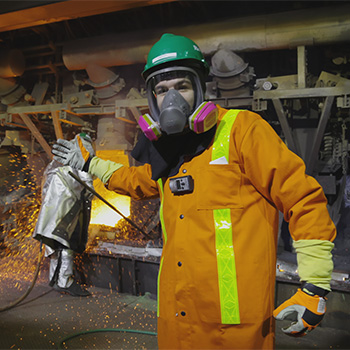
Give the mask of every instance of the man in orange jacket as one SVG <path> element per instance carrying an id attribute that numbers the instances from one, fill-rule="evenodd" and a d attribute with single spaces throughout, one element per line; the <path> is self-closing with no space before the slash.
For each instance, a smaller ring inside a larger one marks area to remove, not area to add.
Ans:
<path id="1" fill-rule="evenodd" d="M 141 199 L 161 196 L 160 213 L 164 244 L 158 280 L 158 341 L 160 349 L 270 349 L 274 347 L 274 323 L 272 315 L 278 320 L 295 311 L 298 316 L 297 322 L 283 331 L 288 335 L 301 336 L 318 326 L 325 312 L 325 296 L 330 290 L 331 273 L 333 268 L 331 251 L 336 233 L 326 207 L 327 202 L 321 187 L 313 178 L 306 175 L 303 161 L 289 150 L 269 125 L 257 114 L 243 110 L 227 110 L 204 100 L 205 82 L 208 72 L 208 67 L 198 46 L 187 37 L 166 34 L 151 48 L 143 75 L 146 81 L 150 113 L 140 117 L 139 124 L 145 134 L 131 154 L 144 165 L 137 167 L 127 167 L 91 156 L 82 143 L 79 135 L 72 141 L 58 140 L 52 151 L 56 160 L 99 177 L 111 191 Z M 298 269 L 302 285 L 295 295 L 274 311 L 274 294 L 278 221 L 279 210 L 283 213 L 284 219 L 288 222 L 298 259 Z"/>

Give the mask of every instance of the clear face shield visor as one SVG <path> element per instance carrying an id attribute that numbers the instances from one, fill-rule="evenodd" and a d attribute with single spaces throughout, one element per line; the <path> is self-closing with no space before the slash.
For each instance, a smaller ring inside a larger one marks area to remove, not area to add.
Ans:
<path id="1" fill-rule="evenodd" d="M 198 75 L 195 70 L 187 67 L 169 67 L 155 72 L 148 77 L 146 81 L 147 95 L 151 115 L 158 123 L 162 112 L 162 111 L 172 105 L 178 104 L 180 109 L 185 113 L 186 118 L 202 103 L 204 98 L 200 80 Z"/>

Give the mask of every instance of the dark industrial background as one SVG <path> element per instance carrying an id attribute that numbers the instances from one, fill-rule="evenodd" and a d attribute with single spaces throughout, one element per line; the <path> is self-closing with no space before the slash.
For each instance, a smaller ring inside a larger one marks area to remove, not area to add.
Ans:
<path id="1" fill-rule="evenodd" d="M 44 169 L 51 160 L 51 147 L 57 138 L 71 139 L 79 132 L 88 132 L 93 139 L 99 156 L 126 164 L 137 165 L 129 155 L 140 134 L 137 122 L 140 115 L 148 111 L 145 88 L 141 75 L 150 46 L 165 32 L 191 37 L 200 47 L 212 71 L 207 82 L 207 99 L 228 108 L 245 108 L 255 111 L 268 121 L 291 149 L 305 160 L 307 172 L 322 184 L 329 203 L 329 211 L 338 229 L 334 252 L 335 270 L 332 277 L 333 293 L 329 296 L 328 311 L 321 326 L 308 339 L 290 340 L 277 328 L 277 349 L 311 349 L 350 348 L 350 228 L 349 126 L 350 122 L 350 3 L 346 1 L 113 1 L 0 1 L 0 309 L 4 308 L 25 293 L 32 283 L 39 255 L 39 244 L 32 237 L 41 202 L 41 189 Z M 76 258 L 76 277 L 93 291 L 93 297 L 82 299 L 56 293 L 48 286 L 48 268 L 46 259 L 42 262 L 38 279 L 30 295 L 20 305 L 0 313 L 0 349 L 55 349 L 66 336 L 95 329 L 124 328 L 156 332 L 156 285 L 161 242 L 157 200 L 136 202 L 113 196 L 107 198 L 149 234 L 150 239 L 139 234 L 125 220 L 105 221 L 91 220 L 87 250 Z M 298 282 L 296 260 L 287 226 L 282 219 L 279 239 L 276 288 L 276 304 L 293 294 Z M 68 342 L 65 348 L 134 348 L 151 349 L 156 347 L 155 336 L 150 334 L 124 335 L 92 333 L 81 337 L 77 343 Z M 234 53 L 227 61 L 224 76 L 217 74 L 218 53 L 224 49 Z M 104 205 L 94 198 L 93 219 Z M 94 187 L 104 196 L 110 196 L 97 181 Z"/>

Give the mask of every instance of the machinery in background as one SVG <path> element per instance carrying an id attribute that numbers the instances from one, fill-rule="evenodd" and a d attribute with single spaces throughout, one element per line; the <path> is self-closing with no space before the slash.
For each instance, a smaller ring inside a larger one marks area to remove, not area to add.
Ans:
<path id="1" fill-rule="evenodd" d="M 226 108 L 244 108 L 251 109 L 253 99 L 252 98 L 252 93 L 254 88 L 255 78 L 254 67 L 249 66 L 240 56 L 231 50 L 227 49 L 220 49 L 215 52 L 211 59 L 210 76 L 213 78 L 211 82 L 207 83 L 207 98 L 212 101 Z"/>
<path id="2" fill-rule="evenodd" d="M 309 174 L 315 176 L 323 187 L 329 201 L 329 210 L 335 223 L 341 222 L 343 200 L 348 172 L 349 145 L 350 77 L 349 21 L 345 19 L 345 10 L 329 8 L 294 13 L 272 14 L 215 22 L 187 27 L 171 28 L 179 34 L 190 35 L 202 49 L 211 68 L 206 98 L 227 108 L 246 108 L 257 112 L 270 123 L 292 151 L 304 159 Z M 148 32 L 121 33 L 81 38 L 70 35 L 75 39 L 54 43 L 50 40 L 44 45 L 29 47 L 23 44 L 23 52 L 13 49 L 3 49 L 0 61 L 0 151 L 9 147 L 18 147 L 27 161 L 36 186 L 40 187 L 43 170 L 51 159 L 51 147 L 57 138 L 72 139 L 77 133 L 86 132 L 93 138 L 98 155 L 128 165 L 136 165 L 130 154 L 139 136 L 138 117 L 148 111 L 141 73 L 146 52 L 150 44 L 156 40 L 165 28 Z M 149 201 L 141 203 L 126 203 L 130 219 L 149 233 L 160 234 L 157 201 Z M 93 227 L 91 237 L 102 235 L 109 240 L 115 239 L 115 234 L 106 229 L 97 230 Z M 41 40 L 49 35 L 42 26 L 40 30 L 36 28 Z M 309 56 L 307 51 L 316 48 L 318 55 Z M 14 174 L 1 173 L 5 181 Z M 18 199 L 6 205 L 14 208 Z M 67 21 L 64 26 L 69 29 L 73 21 Z M 0 157 L 9 157 L 3 150 Z"/>
<path id="3" fill-rule="evenodd" d="M 297 74 L 290 75 L 272 76 L 257 79 L 253 68 L 237 54 L 227 49 L 221 49 L 215 52 L 211 59 L 211 71 L 212 81 L 207 84 L 207 98 L 226 108 L 247 108 L 261 114 L 275 129 L 290 149 L 302 158 L 306 164 L 307 173 L 315 177 L 323 187 L 329 202 L 329 211 L 336 225 L 340 219 L 340 211 L 345 191 L 348 163 L 350 148 L 349 142 L 350 104 L 349 94 L 350 88 L 350 80 L 340 75 L 322 71 L 318 77 L 307 72 L 307 48 L 299 45 L 296 49 L 297 55 L 297 66 L 295 70 Z M 335 62 L 341 61 L 335 58 Z"/>
<path id="4" fill-rule="evenodd" d="M 349 143 L 350 103 L 349 95 L 350 87 L 350 80 L 345 78 L 340 75 L 322 71 L 318 77 L 313 76 L 307 72 L 307 48 L 300 45 L 297 49 L 297 74 L 257 79 L 253 96 L 252 109 L 260 113 L 266 111 L 265 116 L 277 116 L 277 120 L 267 119 L 274 124 L 278 124 L 277 128 L 278 132 L 291 150 L 301 157 L 305 161 L 307 173 L 315 177 L 323 187 L 329 203 L 329 210 L 333 221 L 337 224 L 340 219 L 340 211 L 345 191 L 346 179 L 348 172 L 348 166 L 350 147 Z"/>
<path id="5" fill-rule="evenodd" d="M 298 45 L 297 50 L 297 74 L 256 78 L 255 67 L 251 66 L 230 49 L 218 49 L 211 57 L 210 80 L 207 84 L 207 98 L 227 108 L 247 108 L 256 111 L 272 124 L 289 148 L 304 159 L 309 174 L 315 176 L 324 188 L 329 201 L 332 218 L 337 223 L 340 217 L 340 209 L 345 188 L 349 152 L 348 131 L 350 102 L 348 93 L 350 86 L 350 80 L 338 74 L 322 71 L 317 78 L 307 72 L 307 47 Z M 3 135 L 1 139 L 0 147 L 18 146 L 26 156 L 32 168 L 37 168 L 36 178 L 40 178 L 43 169 L 51 158 L 51 145 L 58 138 L 72 139 L 77 132 L 87 132 L 94 138 L 98 154 L 106 152 L 106 156 L 110 157 L 111 152 L 125 158 L 121 162 L 135 164 L 129 155 L 137 139 L 139 132 L 137 122 L 139 116 L 147 111 L 147 100 L 144 94 L 142 83 L 130 67 L 122 67 L 124 77 L 117 73 L 118 67 L 107 68 L 91 63 L 83 70 L 67 73 L 63 81 L 62 92 L 52 91 L 49 84 L 44 82 L 36 82 L 30 92 L 20 83 L 16 82 L 17 75 L 23 73 L 23 59 L 18 59 L 0 70 L 4 72 L 0 79 L 1 121 Z"/>

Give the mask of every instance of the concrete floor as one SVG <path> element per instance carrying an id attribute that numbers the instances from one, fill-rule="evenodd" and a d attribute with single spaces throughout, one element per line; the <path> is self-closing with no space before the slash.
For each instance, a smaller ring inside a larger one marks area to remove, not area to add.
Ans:
<path id="1" fill-rule="evenodd" d="M 113 289 L 90 286 L 89 291 L 93 294 L 86 299 L 58 293 L 48 286 L 48 262 L 46 258 L 41 266 L 40 273 L 35 285 L 28 297 L 15 307 L 0 313 L 0 349 L 104 349 L 157 349 L 157 337 L 153 334 L 157 332 L 156 320 L 157 301 L 148 293 L 142 296 L 135 296 L 130 294 L 118 293 Z M 9 257 L 4 255 L 0 256 L 0 309 L 10 304 L 24 294 L 30 285 L 33 277 L 36 264 L 38 246 L 29 248 L 26 255 L 20 254 Z M 350 329 L 346 329 L 347 323 L 343 322 L 344 327 L 328 325 L 339 325 L 339 322 L 326 322 L 327 313 L 324 322 L 324 326 L 319 327 L 304 338 L 292 338 L 285 335 L 280 328 L 288 324 L 288 321 L 277 322 L 276 331 L 276 349 L 350 349 Z M 338 312 L 332 312 L 331 308 L 328 316 L 335 315 L 343 315 Z M 134 330 L 142 332 L 150 332 L 152 334 L 129 333 Z M 339 294 L 339 298 L 344 298 L 344 294 Z M 345 298 L 343 303 L 347 303 L 349 298 Z M 130 332 L 117 332 L 126 329 Z M 70 337 L 79 333 L 78 337 Z M 348 319 L 349 314 L 345 313 Z"/>
<path id="2" fill-rule="evenodd" d="M 0 349 L 116 349 L 157 349 L 157 339 L 155 335 L 134 333 L 116 332 L 122 329 L 156 333 L 156 312 L 157 302 L 147 294 L 139 297 L 115 292 L 104 288 L 89 287 L 92 296 L 85 298 L 79 298 L 57 293 L 39 279 L 30 295 L 19 305 L 9 310 L 0 313 Z M 350 349 L 350 332 L 326 327 L 319 327 L 306 337 L 294 339 L 283 334 L 280 328 L 289 322 L 282 321 L 277 325 L 276 334 L 276 349 Z M 22 292 L 14 280 L 7 278 L 1 280 L 1 308 L 21 296 L 29 283 L 24 283 Z M 66 339 L 78 333 L 87 332 L 71 339 Z M 94 330 L 110 330 L 115 330 L 104 332 L 100 331 L 95 333 Z"/>
<path id="3" fill-rule="evenodd" d="M 89 333 L 60 344 L 64 339 L 77 333 L 102 329 L 121 329 L 156 332 L 156 301 L 151 299 L 147 296 L 137 297 L 125 294 L 121 294 L 105 289 L 93 287 L 89 288 L 92 296 L 84 298 L 61 294 L 56 292 L 46 285 L 36 285 L 30 295 L 19 306 L 0 313 L 0 349 L 137 349 L 157 349 L 157 336 L 132 333 L 107 332 Z M 7 296 L 1 295 L 1 305 L 9 303 L 18 296 L 9 285 Z"/>

